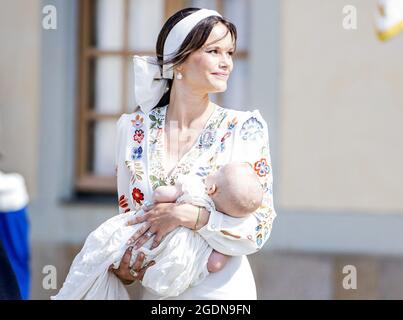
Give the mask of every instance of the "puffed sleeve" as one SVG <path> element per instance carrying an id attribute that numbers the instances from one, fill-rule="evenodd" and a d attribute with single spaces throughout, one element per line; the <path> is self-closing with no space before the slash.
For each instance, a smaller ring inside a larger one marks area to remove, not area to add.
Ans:
<path id="1" fill-rule="evenodd" d="M 231 161 L 248 162 L 252 167 L 256 173 L 261 183 L 264 193 L 262 204 L 255 212 L 243 218 L 235 218 L 221 212 L 214 210 L 210 213 L 209 222 L 204 226 L 198 230 L 199 234 L 216 250 L 224 254 L 236 256 L 237 255 L 246 255 L 254 253 L 261 249 L 270 236 L 272 225 L 276 215 L 273 203 L 273 194 L 272 190 L 273 178 L 270 154 L 268 130 L 267 124 L 258 110 L 245 112 L 235 129 L 234 133 L 231 157 Z"/>
<path id="2" fill-rule="evenodd" d="M 119 213 L 123 213 L 134 210 L 134 207 L 131 200 L 130 189 L 130 172 L 125 162 L 126 143 L 128 126 L 129 125 L 127 115 L 123 114 L 117 121 L 116 126 L 116 138 L 115 161 L 115 166 L 117 179 L 117 183 L 118 203 Z"/>

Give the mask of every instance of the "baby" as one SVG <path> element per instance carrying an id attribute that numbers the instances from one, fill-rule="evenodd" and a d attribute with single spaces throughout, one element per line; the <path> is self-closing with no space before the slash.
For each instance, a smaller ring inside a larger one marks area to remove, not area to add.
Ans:
<path id="1" fill-rule="evenodd" d="M 259 208 L 262 202 L 263 194 L 263 190 L 257 176 L 251 166 L 246 162 L 234 162 L 223 166 L 220 169 L 206 177 L 204 190 L 214 203 L 216 210 L 224 213 L 230 216 L 240 218 L 245 217 Z M 153 202 L 171 202 L 175 201 L 186 192 L 188 187 L 179 182 L 173 186 L 162 186 L 157 188 L 153 194 Z M 228 260 L 229 256 L 223 254 L 213 250 L 208 260 L 207 267 L 209 272 L 213 273 L 220 271 Z"/>
<path id="2" fill-rule="evenodd" d="M 123 284 L 113 273 L 107 271 L 110 265 L 117 268 L 134 232 L 141 228 L 144 222 L 129 226 L 126 224 L 136 215 L 145 214 L 142 208 L 137 211 L 132 211 L 112 217 L 100 226 L 88 236 L 82 249 L 75 258 L 61 290 L 51 299 L 130 299 Z M 216 272 L 222 269 L 229 257 L 212 249 L 204 239 L 196 232 L 184 227 L 179 227 L 166 235 L 162 242 L 152 250 L 153 236 L 142 247 L 132 250 L 131 265 L 133 264 L 139 252 L 143 252 L 145 256 L 143 267 L 151 260 L 155 260 L 155 265 L 150 266 L 145 272 L 142 282 L 144 287 L 163 298 L 179 295 L 189 287 L 197 285 L 211 272 Z M 160 186 L 153 192 L 153 203 L 165 202 L 189 203 L 200 206 L 204 206 L 209 211 L 215 209 L 233 217 L 244 217 L 253 212 L 262 204 L 263 190 L 257 176 L 249 164 L 245 163 L 234 162 L 223 166 L 206 177 L 205 184 L 199 178 L 192 176 L 180 176 L 175 186 Z"/>

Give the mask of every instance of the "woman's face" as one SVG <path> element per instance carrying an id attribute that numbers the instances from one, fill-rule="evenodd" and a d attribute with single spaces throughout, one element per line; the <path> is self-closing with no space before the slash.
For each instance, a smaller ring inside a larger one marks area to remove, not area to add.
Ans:
<path id="1" fill-rule="evenodd" d="M 194 90 L 203 94 L 217 92 L 224 92 L 227 88 L 227 81 L 233 68 L 232 56 L 234 51 L 234 45 L 231 34 L 223 23 L 219 23 L 214 26 L 211 32 L 203 47 L 192 53 L 178 69 L 183 75 L 181 82 L 189 86 Z M 228 34 L 222 38 L 226 32 Z M 214 41 L 223 38 L 216 42 Z"/>

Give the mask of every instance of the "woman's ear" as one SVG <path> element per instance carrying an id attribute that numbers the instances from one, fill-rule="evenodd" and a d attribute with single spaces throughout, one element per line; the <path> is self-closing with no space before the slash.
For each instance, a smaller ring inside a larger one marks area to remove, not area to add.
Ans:
<path id="1" fill-rule="evenodd" d="M 176 72 L 183 72 L 184 70 L 182 69 L 184 69 L 182 64 L 178 65 L 175 67 Z"/>

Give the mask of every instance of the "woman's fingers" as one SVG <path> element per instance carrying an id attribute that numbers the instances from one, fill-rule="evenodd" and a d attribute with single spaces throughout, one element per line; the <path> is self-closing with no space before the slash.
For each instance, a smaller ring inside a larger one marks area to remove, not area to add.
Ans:
<path id="1" fill-rule="evenodd" d="M 159 233 L 157 233 L 154 238 L 153 245 L 152 243 L 151 249 L 153 249 L 157 247 L 160 243 L 162 240 L 162 235 Z"/>
<path id="2" fill-rule="evenodd" d="M 134 246 L 134 249 L 138 249 L 139 248 L 151 238 L 154 234 L 155 233 L 151 231 L 151 227 L 147 232 L 140 237 L 139 237 Z"/>
<path id="3" fill-rule="evenodd" d="M 139 271 L 142 267 L 144 260 L 145 256 L 143 252 L 139 252 L 133 265 L 131 269 L 134 269 L 135 271 Z"/>
<path id="4" fill-rule="evenodd" d="M 125 252 L 122 258 L 118 269 L 114 269 L 112 264 L 109 268 L 109 270 L 113 272 L 124 284 L 129 284 L 133 282 L 132 278 L 129 272 L 129 263 L 130 263 L 132 247 L 129 247 Z"/>
<path id="5" fill-rule="evenodd" d="M 139 271 L 138 275 L 137 280 L 142 281 L 143 278 L 145 273 L 148 268 L 155 264 L 155 261 L 150 261 L 146 266 Z"/>
<path id="6" fill-rule="evenodd" d="M 146 214 L 136 216 L 136 217 L 133 218 L 135 219 L 130 220 L 125 224 L 128 226 L 129 226 L 143 222 L 147 220 L 150 214 L 148 213 L 144 213 Z"/>
<path id="7" fill-rule="evenodd" d="M 143 209 L 146 213 L 147 212 L 154 208 L 155 206 L 155 204 L 149 204 L 151 205 L 147 205 L 143 207 Z"/>
<path id="8" fill-rule="evenodd" d="M 130 245 L 136 242 L 138 238 L 144 234 L 150 227 L 151 223 L 147 221 L 132 235 L 127 242 L 127 245 Z"/>
<path id="9" fill-rule="evenodd" d="M 131 254 L 133 247 L 129 247 L 125 252 L 121 260 L 121 262 L 118 270 L 125 269 L 127 269 L 129 266 L 130 261 L 131 257 Z"/>

